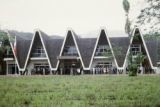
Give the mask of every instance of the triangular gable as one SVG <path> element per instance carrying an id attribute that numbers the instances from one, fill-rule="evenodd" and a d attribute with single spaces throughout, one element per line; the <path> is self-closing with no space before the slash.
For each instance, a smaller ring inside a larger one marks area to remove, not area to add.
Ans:
<path id="1" fill-rule="evenodd" d="M 19 72 L 22 68 L 21 69 L 16 55 L 14 51 L 14 44 L 15 43 L 11 42 L 11 36 L 12 36 L 14 35 L 10 35 L 9 31 L 6 31 L 7 35 L 9 39 L 11 48 L 15 59 L 15 61 L 16 62 Z M 16 36 L 14 34 L 15 38 L 15 41 L 13 42 L 17 42 Z"/>
<path id="2" fill-rule="evenodd" d="M 126 55 L 125 62 L 123 66 L 123 69 L 126 65 L 127 61 L 127 56 L 129 55 L 132 43 L 133 44 L 138 43 L 142 44 L 143 48 L 142 46 L 144 54 L 148 55 L 147 56 L 147 58 L 152 69 L 154 69 L 150 56 L 148 52 L 148 50 L 145 43 L 144 39 L 140 30 L 137 26 L 135 29 L 134 27 L 134 30 L 132 34 L 129 47 Z"/>
<path id="3" fill-rule="evenodd" d="M 49 39 L 47 34 L 46 34 L 40 30 L 38 30 L 40 36 L 41 42 L 43 46 L 44 50 L 46 54 L 47 59 L 50 67 L 52 69 L 51 63 L 51 59 L 50 59 L 47 46 L 48 40 Z"/>
<path id="4" fill-rule="evenodd" d="M 115 58 L 115 55 L 114 55 L 112 47 L 109 39 L 107 35 L 106 28 L 102 28 L 101 30 L 100 28 L 100 33 L 99 34 L 94 48 L 94 52 L 93 52 L 90 64 L 90 67 L 88 68 L 91 68 L 91 64 L 92 65 L 95 54 L 98 44 L 108 44 L 109 47 L 111 51 L 111 53 L 113 57 L 116 67 L 118 67 L 117 62 Z"/>
<path id="5" fill-rule="evenodd" d="M 49 65 L 51 65 L 51 68 L 52 70 L 56 70 L 56 65 L 57 67 L 58 60 L 57 56 L 59 56 L 62 45 L 63 39 L 61 38 L 62 39 L 50 38 L 50 36 L 49 36 L 43 32 L 39 30 L 40 33 L 42 38 L 43 38 L 43 42 L 47 53 L 48 55 Z"/>
<path id="6" fill-rule="evenodd" d="M 29 51 L 27 57 L 23 71 L 25 70 L 29 61 L 29 59 L 31 56 L 33 50 L 37 45 L 41 45 L 43 48 L 45 52 L 46 57 L 50 67 L 51 68 L 50 62 L 48 56 L 48 52 L 47 54 L 46 48 L 44 44 L 44 42 L 39 30 L 37 30 L 37 32 L 36 30 L 32 39 Z"/>
<path id="7" fill-rule="evenodd" d="M 78 38 L 77 41 L 78 47 L 79 47 L 82 58 L 85 68 L 89 69 L 89 67 L 92 56 L 94 49 L 95 44 L 96 42 L 96 38 Z"/>
<path id="8" fill-rule="evenodd" d="M 117 63 L 119 67 L 123 67 L 123 66 L 125 59 L 129 44 L 130 40 L 130 38 L 128 37 L 110 37 L 109 40 L 110 38 L 112 49 L 113 47 L 113 50 Z"/>
<path id="9" fill-rule="evenodd" d="M 21 39 L 21 38 L 17 36 L 17 41 L 16 45 L 17 43 L 16 48 L 16 53 L 17 59 L 19 63 L 20 68 L 24 68 L 25 63 L 27 56 L 27 55 L 29 51 L 29 47 L 31 42 L 31 40 Z"/>
<path id="10" fill-rule="evenodd" d="M 66 44 L 70 45 L 74 45 L 72 43 L 68 43 L 70 42 L 66 40 L 69 38 L 74 40 L 73 41 L 78 53 L 78 55 L 80 58 L 81 63 L 84 69 L 85 69 L 82 59 L 80 52 L 78 47 L 77 42 L 75 38 L 75 36 L 72 30 L 70 29 L 68 30 L 63 42 L 60 54 L 60 56 L 62 56 L 64 48 Z M 60 61 L 58 61 L 57 66 L 55 70 L 58 69 L 58 68 Z"/>
<path id="11" fill-rule="evenodd" d="M 63 56 L 64 52 L 64 48 L 67 46 L 72 46 L 76 47 L 73 37 L 71 31 L 68 31 L 68 32 L 64 46 L 62 52 L 61 56 Z M 76 49 L 77 54 L 78 52 L 77 47 Z"/>
<path id="12" fill-rule="evenodd" d="M 52 69 L 54 69 L 55 71 L 58 61 L 57 55 L 58 57 L 60 54 L 61 49 L 63 41 L 63 39 L 51 39 L 47 41 L 46 46 L 47 52 L 49 56 L 49 58 L 51 62 Z"/>

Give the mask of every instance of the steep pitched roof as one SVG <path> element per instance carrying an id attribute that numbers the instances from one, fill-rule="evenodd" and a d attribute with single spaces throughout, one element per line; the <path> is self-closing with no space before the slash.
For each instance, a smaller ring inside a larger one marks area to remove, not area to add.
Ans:
<path id="1" fill-rule="evenodd" d="M 8 31 L 8 34 L 11 36 L 15 36 L 16 40 L 15 43 L 16 41 L 16 55 L 14 55 L 16 60 L 17 60 L 17 64 L 19 69 L 23 69 L 23 67 L 24 67 L 27 56 L 29 50 L 30 42 L 31 44 L 32 33 L 28 33 L 27 31 L 27 33 L 23 32 L 12 31 Z M 12 52 L 13 50 L 13 46 L 14 42 L 11 42 L 12 48 Z"/>
<path id="2" fill-rule="evenodd" d="M 46 47 L 44 41 L 44 37 L 43 39 L 44 35 L 42 34 L 41 34 L 40 30 L 36 30 L 31 42 L 29 50 L 25 64 L 24 69 L 25 70 L 27 66 L 31 52 L 32 52 L 32 48 L 37 45 L 42 45 L 42 46 L 44 49 L 46 56 L 48 62 L 51 69 L 50 59 L 49 61 L 48 52 L 46 51 Z M 42 37 L 42 35 L 43 35 L 43 36 Z"/>
<path id="3" fill-rule="evenodd" d="M 118 65 L 120 67 L 122 67 L 124 63 L 125 58 L 129 44 L 130 39 L 128 38 L 130 37 L 113 37 L 111 38 L 110 36 L 109 40 L 110 39 L 112 47 L 113 47 L 113 51 Z"/>
<path id="4" fill-rule="evenodd" d="M 158 48 L 160 45 L 160 40 L 156 39 L 144 39 L 149 53 L 153 66 L 157 66 L 158 58 Z"/>
<path id="5" fill-rule="evenodd" d="M 112 45 L 111 45 L 109 37 L 108 38 L 106 28 L 102 28 L 101 27 L 100 32 L 97 38 L 96 43 L 94 47 L 94 49 L 91 60 L 90 65 L 90 69 L 91 67 L 91 65 L 93 61 L 93 57 L 95 56 L 96 49 L 98 45 L 99 41 L 101 44 L 106 44 L 107 43 L 108 44 L 111 51 L 111 53 L 113 57 L 113 59 L 115 63 L 116 67 L 118 67 L 116 59 L 112 48 Z"/>
<path id="6" fill-rule="evenodd" d="M 142 34 L 139 28 L 137 27 L 135 27 L 132 33 L 132 34 L 129 46 L 127 52 L 125 59 L 125 61 L 123 67 L 124 68 L 127 62 L 127 57 L 129 54 L 129 53 L 131 46 L 134 42 L 138 42 L 136 41 L 137 39 L 137 38 L 141 41 L 144 49 L 144 53 L 145 52 L 150 65 L 153 70 L 154 68 L 154 66 L 153 66 L 149 52 L 144 39 Z"/>
<path id="7" fill-rule="evenodd" d="M 39 30 L 39 32 L 41 35 L 44 45 L 48 55 L 48 59 L 51 66 L 51 68 L 56 69 L 58 62 L 58 58 L 56 57 L 60 55 L 60 51 L 62 46 L 63 40 L 63 38 L 59 36 L 53 36 L 55 35 L 49 36 L 45 33 L 43 31 Z"/>
<path id="8" fill-rule="evenodd" d="M 81 54 L 84 65 L 86 68 L 89 68 L 89 66 L 91 59 L 94 49 L 96 41 L 96 38 L 79 38 L 78 40 L 77 38 L 77 43 Z"/>
<path id="9" fill-rule="evenodd" d="M 68 40 L 73 39 L 73 41 L 78 53 L 78 55 L 80 58 L 81 63 L 84 69 L 85 69 L 85 68 L 81 55 L 78 44 L 77 43 L 77 39 L 78 37 L 77 36 L 72 29 L 69 29 L 68 28 L 67 33 L 64 39 L 61 50 L 60 55 L 61 57 L 62 55 L 62 53 L 64 49 L 64 47 L 66 43 L 70 45 L 70 44 L 74 44 L 70 42 L 67 42 L 67 39 L 70 39 Z M 59 64 L 59 61 L 58 62 Z"/>
<path id="10" fill-rule="evenodd" d="M 63 41 L 63 39 L 49 39 L 48 41 L 47 39 L 46 48 L 49 56 L 49 60 L 50 58 L 52 68 L 56 69 L 57 67 L 58 62 L 58 58 L 57 58 L 60 54 L 61 49 Z"/>

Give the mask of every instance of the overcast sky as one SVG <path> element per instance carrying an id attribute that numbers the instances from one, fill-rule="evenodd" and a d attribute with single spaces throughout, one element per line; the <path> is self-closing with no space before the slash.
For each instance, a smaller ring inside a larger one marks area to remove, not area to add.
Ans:
<path id="1" fill-rule="evenodd" d="M 85 34 L 97 31 L 101 26 L 105 26 L 108 30 L 109 31 L 117 31 L 124 32 L 125 15 L 122 4 L 122 0 L 0 0 L 0 24 L 2 29 L 14 29 L 20 31 L 34 32 L 34 29 L 38 28 L 50 35 L 51 34 L 55 34 L 59 35 L 64 36 L 68 27 L 73 29 L 77 34 Z M 143 5 L 143 0 L 129 0 L 131 3 L 131 7 L 130 18 L 131 16 L 133 21 L 134 20 L 138 14 L 140 10 L 140 9 Z"/>

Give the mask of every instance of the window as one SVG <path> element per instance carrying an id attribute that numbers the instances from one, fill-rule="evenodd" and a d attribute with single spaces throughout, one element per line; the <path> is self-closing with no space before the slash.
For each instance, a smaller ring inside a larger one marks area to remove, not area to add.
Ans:
<path id="1" fill-rule="evenodd" d="M 7 49 L 6 53 L 6 57 L 9 58 L 15 57 L 13 55 L 12 49 L 10 48 L 8 49 Z"/>
<path id="2" fill-rule="evenodd" d="M 101 45 L 97 46 L 97 47 L 96 51 L 95 56 L 104 56 L 104 53 L 109 54 L 111 54 L 111 50 L 110 50 L 109 46 L 104 45 Z"/>
<path id="3" fill-rule="evenodd" d="M 46 57 L 45 51 L 44 51 L 43 47 L 38 47 L 34 49 L 32 55 L 30 56 L 35 57 Z"/>
<path id="4" fill-rule="evenodd" d="M 78 54 L 77 50 L 75 46 L 66 46 L 64 49 L 63 55 L 66 56 L 78 56 Z"/>
<path id="5" fill-rule="evenodd" d="M 133 44 L 132 46 L 131 44 L 131 50 L 130 50 L 134 56 L 135 55 L 136 55 L 141 52 L 141 45 L 137 44 Z"/>

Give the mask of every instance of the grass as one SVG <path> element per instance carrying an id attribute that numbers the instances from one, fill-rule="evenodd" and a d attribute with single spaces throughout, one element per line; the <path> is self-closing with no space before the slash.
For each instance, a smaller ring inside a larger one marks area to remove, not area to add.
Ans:
<path id="1" fill-rule="evenodd" d="M 160 107 L 160 76 L 139 76 L 135 77 L 121 76 L 103 76 L 105 75 L 99 76 L 86 75 L 84 76 L 34 76 L 10 77 L 0 76 L 0 107 L 53 107 L 85 107 L 120 107 Z"/>

